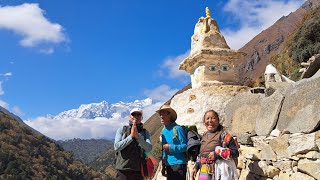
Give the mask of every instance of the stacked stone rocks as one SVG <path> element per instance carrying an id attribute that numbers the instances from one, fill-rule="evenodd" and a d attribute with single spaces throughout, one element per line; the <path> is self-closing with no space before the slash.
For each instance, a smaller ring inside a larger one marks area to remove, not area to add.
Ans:
<path id="1" fill-rule="evenodd" d="M 248 87 L 225 85 L 201 87 L 188 90 L 175 96 L 171 101 L 171 105 L 177 112 L 178 116 L 177 123 L 183 125 L 196 124 L 201 133 L 205 131 L 202 119 L 204 112 L 211 109 L 216 110 L 220 115 L 221 122 L 228 130 L 232 134 L 237 137 L 240 144 L 240 154 L 238 167 L 240 179 L 272 179 L 276 180 L 281 179 L 295 180 L 312 179 L 320 179 L 320 86 L 320 72 L 319 71 L 313 77 L 283 86 L 274 86 L 282 88 L 276 89 L 273 94 L 251 94 Z"/>
<path id="2" fill-rule="evenodd" d="M 320 133 L 319 129 L 320 121 L 320 98 L 319 94 L 320 86 L 319 72 L 311 78 L 302 80 L 277 90 L 270 96 L 266 97 L 262 94 L 257 94 L 243 93 L 236 96 L 226 105 L 225 120 L 223 123 L 238 139 L 241 144 L 238 168 L 241 179 L 320 179 Z"/>
<path id="3" fill-rule="evenodd" d="M 240 150 L 240 154 L 238 166 L 240 176 L 240 180 L 254 179 L 295 180 L 320 179 L 320 155 L 319 151 L 320 145 L 320 131 L 305 134 L 303 133 L 286 134 L 286 132 L 282 133 L 277 130 L 273 130 L 270 136 L 257 136 L 251 137 L 253 144 L 251 145 L 241 145 Z"/>

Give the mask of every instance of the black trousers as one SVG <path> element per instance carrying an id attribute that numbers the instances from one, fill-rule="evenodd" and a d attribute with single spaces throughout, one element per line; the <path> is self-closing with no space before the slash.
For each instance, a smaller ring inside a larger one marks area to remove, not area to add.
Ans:
<path id="1" fill-rule="evenodd" d="M 167 172 L 167 180 L 186 180 L 187 166 L 186 164 L 180 164 L 178 165 L 166 166 Z"/>
<path id="2" fill-rule="evenodd" d="M 143 178 L 140 171 L 123 171 L 117 170 L 116 180 L 143 180 Z"/>

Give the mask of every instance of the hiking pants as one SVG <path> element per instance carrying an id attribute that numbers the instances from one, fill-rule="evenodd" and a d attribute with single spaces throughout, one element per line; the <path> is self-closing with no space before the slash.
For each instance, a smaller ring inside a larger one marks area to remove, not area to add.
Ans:
<path id="1" fill-rule="evenodd" d="M 117 170 L 116 180 L 143 180 L 143 178 L 140 171 L 121 171 Z"/>
<path id="2" fill-rule="evenodd" d="M 167 172 L 167 180 L 186 180 L 187 166 L 186 164 L 178 164 L 180 165 L 176 165 L 166 166 Z"/>

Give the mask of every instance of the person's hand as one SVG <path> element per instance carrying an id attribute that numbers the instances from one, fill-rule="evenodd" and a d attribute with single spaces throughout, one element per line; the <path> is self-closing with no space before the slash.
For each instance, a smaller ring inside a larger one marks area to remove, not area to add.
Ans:
<path id="1" fill-rule="evenodd" d="M 136 139 L 138 139 L 139 136 L 138 131 L 136 124 L 137 123 L 133 123 L 131 130 L 131 136 Z"/>
<path id="2" fill-rule="evenodd" d="M 197 171 L 194 167 L 191 173 L 192 180 L 195 180 L 197 172 Z"/>
<path id="3" fill-rule="evenodd" d="M 169 152 L 170 146 L 169 144 L 168 144 L 164 144 L 163 146 L 163 150 L 167 152 L 168 150 Z"/>
<path id="4" fill-rule="evenodd" d="M 221 146 L 217 146 L 215 149 L 215 153 L 219 155 L 221 157 L 226 160 L 230 159 L 231 152 L 230 149 L 226 148 L 222 148 Z"/>

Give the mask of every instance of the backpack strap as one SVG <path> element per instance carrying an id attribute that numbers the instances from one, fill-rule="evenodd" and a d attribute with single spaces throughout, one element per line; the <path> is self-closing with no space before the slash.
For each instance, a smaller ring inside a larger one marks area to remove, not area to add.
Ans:
<path id="1" fill-rule="evenodd" d="M 175 125 L 173 129 L 174 137 L 172 138 L 180 139 L 178 138 L 177 129 Z"/>
<path id="2" fill-rule="evenodd" d="M 173 139 L 178 139 L 179 141 L 179 139 L 178 136 L 179 138 L 177 131 L 177 126 L 180 126 L 178 125 L 177 125 L 173 127 Z M 164 128 L 163 128 L 160 135 L 162 136 L 163 134 Z"/>
<path id="3" fill-rule="evenodd" d="M 227 133 L 224 138 L 224 142 L 228 144 L 232 138 L 232 135 Z"/>
<path id="4" fill-rule="evenodd" d="M 239 149 L 239 145 L 237 139 L 232 136 L 232 135 L 228 133 L 224 130 L 221 135 L 221 141 L 222 147 L 227 147 L 227 146 L 230 142 L 233 138 L 234 139 L 237 149 Z"/>
<path id="5" fill-rule="evenodd" d="M 141 131 L 142 134 L 144 138 L 145 141 L 146 139 L 146 129 L 144 127 Z"/>

